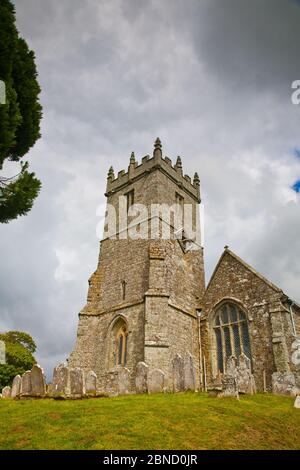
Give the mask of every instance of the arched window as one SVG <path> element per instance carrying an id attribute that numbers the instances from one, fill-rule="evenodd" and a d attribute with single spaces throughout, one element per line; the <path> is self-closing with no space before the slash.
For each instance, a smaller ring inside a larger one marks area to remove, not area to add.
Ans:
<path id="1" fill-rule="evenodd" d="M 128 335 L 126 325 L 122 325 L 122 327 L 118 330 L 116 338 L 117 353 L 116 356 L 117 361 L 117 365 L 120 365 L 125 366 L 127 361 L 127 337 Z"/>
<path id="2" fill-rule="evenodd" d="M 223 373 L 225 370 L 226 359 L 233 355 L 237 357 L 243 352 L 250 360 L 251 358 L 250 343 L 247 318 L 244 312 L 236 305 L 232 303 L 226 303 L 219 308 L 215 316 L 213 326 L 215 337 L 217 361 L 217 370 Z"/>
<path id="3" fill-rule="evenodd" d="M 110 370 L 114 370 L 116 366 L 125 366 L 128 362 L 128 356 L 130 352 L 128 348 L 128 341 L 129 335 L 128 324 L 126 318 L 122 315 L 118 315 L 112 321 L 107 332 L 106 353 L 106 367 Z"/>

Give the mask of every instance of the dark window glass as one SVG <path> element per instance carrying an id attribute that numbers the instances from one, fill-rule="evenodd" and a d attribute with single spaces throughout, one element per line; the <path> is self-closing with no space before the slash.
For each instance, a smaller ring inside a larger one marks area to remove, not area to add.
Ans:
<path id="1" fill-rule="evenodd" d="M 228 325 L 227 327 L 224 327 L 224 339 L 225 343 L 226 357 L 230 357 L 232 355 L 232 351 L 230 337 L 230 333 Z"/>
<path id="2" fill-rule="evenodd" d="M 224 364 L 224 359 L 234 354 L 237 358 L 242 352 L 251 360 L 250 338 L 249 337 L 248 324 L 246 314 L 233 304 L 224 304 L 216 315 L 214 325 L 216 340 L 217 362 L 219 372 L 223 372 Z"/>
<path id="3" fill-rule="evenodd" d="M 221 330 L 218 328 L 216 328 L 215 331 L 216 338 L 217 352 L 217 358 L 218 368 L 221 373 L 223 373 L 223 354 L 222 345 Z"/>
<path id="4" fill-rule="evenodd" d="M 242 335 L 243 347 L 243 351 L 246 356 L 250 359 L 251 359 L 250 346 L 249 334 L 248 330 L 248 326 L 246 322 L 243 322 L 241 325 Z"/>
<path id="5" fill-rule="evenodd" d="M 239 313 L 239 319 L 242 321 L 246 321 L 246 316 L 244 312 L 240 310 Z"/>
<path id="6" fill-rule="evenodd" d="M 241 353 L 240 337 L 239 332 L 239 328 L 238 324 L 234 324 L 232 327 L 234 342 L 234 344 L 235 354 L 237 358 Z"/>
<path id="7" fill-rule="evenodd" d="M 238 318 L 237 317 L 237 310 L 235 306 L 234 305 L 230 305 L 230 318 L 231 322 L 237 322 Z"/>
<path id="8" fill-rule="evenodd" d="M 222 310 L 222 322 L 223 324 L 227 324 L 229 323 L 228 316 L 227 306 L 225 305 Z"/>
<path id="9" fill-rule="evenodd" d="M 123 353 L 123 337 L 122 333 L 119 337 L 118 344 L 118 364 L 121 365 L 122 365 Z"/>

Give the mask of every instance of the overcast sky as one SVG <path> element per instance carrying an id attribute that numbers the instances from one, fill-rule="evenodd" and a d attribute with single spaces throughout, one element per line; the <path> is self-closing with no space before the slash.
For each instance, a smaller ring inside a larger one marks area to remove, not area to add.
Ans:
<path id="1" fill-rule="evenodd" d="M 293 298 L 300 302 L 300 194 L 291 188 L 300 178 L 300 107 L 291 103 L 292 82 L 300 78 L 300 2 L 292 0 L 15 0 L 18 29 L 36 54 L 43 108 L 42 137 L 27 157 L 44 186 L 30 215 L 0 227 L 0 330 L 27 330 L 38 342 L 38 362 L 49 372 L 55 364 L 67 358 L 74 345 L 79 311 L 85 305 L 88 277 L 96 268 L 99 243 L 96 236 L 97 208 L 103 202 L 108 168 L 112 163 L 116 171 L 127 168 L 131 151 L 139 158 L 152 152 L 154 138 L 161 137 L 164 155 L 174 159 L 181 154 L 185 173 L 199 172 L 205 215 L 205 253 L 207 282 L 225 244 Z"/>

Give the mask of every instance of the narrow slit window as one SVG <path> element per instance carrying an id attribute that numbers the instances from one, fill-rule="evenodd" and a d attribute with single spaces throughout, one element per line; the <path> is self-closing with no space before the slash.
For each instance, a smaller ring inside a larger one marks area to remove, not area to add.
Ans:
<path id="1" fill-rule="evenodd" d="M 134 190 L 133 190 L 129 191 L 129 192 L 125 194 L 127 203 L 127 212 L 128 212 L 130 207 L 133 205 L 134 205 Z"/>

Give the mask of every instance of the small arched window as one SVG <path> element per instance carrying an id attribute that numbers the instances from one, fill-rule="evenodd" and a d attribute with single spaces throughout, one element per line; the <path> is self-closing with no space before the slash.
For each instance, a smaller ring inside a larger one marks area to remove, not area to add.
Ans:
<path id="1" fill-rule="evenodd" d="M 117 348 L 117 352 L 116 356 L 117 360 L 117 365 L 120 365 L 125 366 L 127 361 L 127 339 L 128 335 L 127 333 L 127 329 L 125 325 L 124 325 L 118 330 L 117 334 L 117 338 L 116 344 Z"/>
<path id="2" fill-rule="evenodd" d="M 225 370 L 226 359 L 233 355 L 237 357 L 243 352 L 250 360 L 251 358 L 250 343 L 247 318 L 244 312 L 236 305 L 232 303 L 226 303 L 219 308 L 215 316 L 213 326 L 215 337 L 217 360 L 217 368 L 219 372 L 223 373 Z"/>

